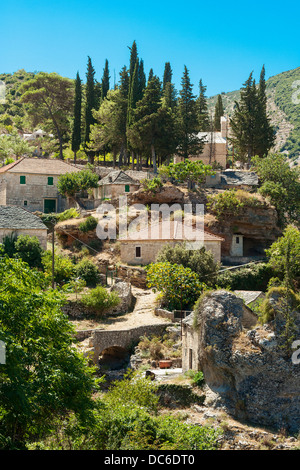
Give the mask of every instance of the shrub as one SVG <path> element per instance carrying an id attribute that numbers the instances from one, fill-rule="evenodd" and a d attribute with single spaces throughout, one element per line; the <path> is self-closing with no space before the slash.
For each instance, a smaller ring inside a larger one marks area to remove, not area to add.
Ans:
<path id="1" fill-rule="evenodd" d="M 153 288 L 163 293 L 167 303 L 167 307 L 171 309 L 187 309 L 192 307 L 199 296 L 205 285 L 199 281 L 198 275 L 188 268 L 184 268 L 182 265 L 172 264 L 168 262 L 151 264 L 147 268 L 147 282 L 148 288 Z"/>
<path id="2" fill-rule="evenodd" d="M 217 275 L 219 268 L 219 264 L 214 261 L 213 255 L 210 251 L 206 251 L 204 247 L 198 250 L 191 250 L 187 249 L 185 243 L 179 243 L 174 246 L 167 244 L 160 250 L 156 259 L 157 262 L 168 262 L 172 264 L 176 264 L 181 265 L 186 268 L 189 268 L 198 275 L 200 281 L 204 282 L 208 285 L 213 285 L 216 281 Z"/>
<path id="3" fill-rule="evenodd" d="M 267 288 L 270 279 L 274 276 L 274 272 L 271 266 L 265 263 L 258 263 L 250 266 L 234 269 L 236 270 L 229 270 L 218 274 L 216 283 L 219 288 L 227 288 L 231 290 L 256 290 L 265 291 Z"/>
<path id="4" fill-rule="evenodd" d="M 80 214 L 79 213 L 75 208 L 70 208 L 59 214 L 58 213 L 57 219 L 59 222 L 67 220 L 74 218 L 79 217 Z"/>
<path id="5" fill-rule="evenodd" d="M 27 235 L 19 235 L 15 243 L 15 256 L 22 259 L 25 262 L 31 267 L 35 267 L 40 268 L 42 267 L 42 258 L 43 250 L 40 245 L 39 239 L 36 237 L 31 237 Z"/>
<path id="6" fill-rule="evenodd" d="M 59 255 L 55 254 L 54 259 L 54 279 L 55 283 L 59 284 L 63 284 L 67 282 L 74 277 L 75 269 L 74 265 L 69 258 Z M 42 256 L 42 263 L 46 276 L 48 280 L 52 278 L 52 255 L 51 251 L 45 251 Z"/>
<path id="7" fill-rule="evenodd" d="M 256 207 L 264 204 L 263 199 L 242 190 L 238 190 L 230 189 L 221 193 L 214 195 L 208 197 L 208 202 L 207 206 L 210 212 L 214 214 L 219 220 L 223 219 L 227 216 L 238 216 L 242 211 L 244 207 Z"/>
<path id="8" fill-rule="evenodd" d="M 95 230 L 97 226 L 98 222 L 98 220 L 92 216 L 88 216 L 79 226 L 79 230 L 85 233 L 91 231 Z"/>
<path id="9" fill-rule="evenodd" d="M 92 310 L 93 310 L 96 315 L 100 316 L 107 312 L 111 308 L 117 306 L 120 302 L 118 295 L 114 292 L 108 292 L 105 288 L 101 286 L 97 286 L 97 287 L 93 289 L 88 293 L 82 296 L 81 302 L 87 307 Z"/>
<path id="10" fill-rule="evenodd" d="M 87 258 L 83 258 L 76 266 L 75 264 L 75 270 L 76 276 L 84 280 L 85 281 L 87 286 L 92 287 L 96 286 L 97 283 L 99 278 L 99 272 L 97 268 L 93 262 Z"/>
<path id="11" fill-rule="evenodd" d="M 148 192 L 156 193 L 163 185 L 160 178 L 159 177 L 155 177 L 151 179 L 145 179 L 141 181 L 142 186 L 145 191 L 150 191 Z"/>

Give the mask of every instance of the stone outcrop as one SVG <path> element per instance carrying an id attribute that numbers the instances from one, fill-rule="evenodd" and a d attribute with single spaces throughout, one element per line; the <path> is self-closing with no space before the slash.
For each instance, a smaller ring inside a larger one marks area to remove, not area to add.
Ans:
<path id="1" fill-rule="evenodd" d="M 137 191 L 131 194 L 128 198 L 129 204 L 142 204 L 146 205 L 155 204 L 183 204 L 185 195 L 179 188 L 170 183 L 168 183 L 163 186 L 157 191 L 153 192 L 149 191 L 145 191 L 145 189 L 141 188 Z"/>
<path id="2" fill-rule="evenodd" d="M 92 241 L 99 240 L 97 236 L 96 229 L 86 232 L 80 231 L 80 224 L 86 220 L 86 218 L 76 218 L 72 219 L 69 219 L 65 221 L 60 222 L 55 225 L 55 231 L 60 241 L 64 247 L 72 246 L 77 239 L 84 243 L 88 244 Z"/>
<path id="3" fill-rule="evenodd" d="M 193 339 L 196 344 L 198 354 L 199 368 L 203 371 L 207 387 L 207 405 L 224 408 L 236 417 L 248 420 L 256 424 L 274 427 L 278 429 L 286 429 L 292 432 L 299 432 L 300 422 L 300 365 L 294 364 L 292 360 L 292 352 L 287 356 L 280 345 L 282 341 L 282 322 L 274 322 L 262 326 L 258 324 L 247 329 L 242 325 L 245 319 L 243 302 L 232 293 L 225 291 L 217 291 L 205 297 L 197 315 L 197 328 L 190 317 L 185 322 L 185 327 L 188 335 L 193 333 Z M 300 324 L 297 320 L 298 333 L 296 338 L 300 338 Z"/>
<path id="4" fill-rule="evenodd" d="M 130 311 L 132 307 L 133 303 L 133 298 L 131 284 L 128 282 L 118 281 L 120 282 L 117 282 L 112 286 L 110 290 L 111 292 L 115 292 L 119 297 L 120 301 L 119 305 L 109 310 L 108 315 L 126 313 Z"/>
<path id="5" fill-rule="evenodd" d="M 229 216 L 219 221 L 210 214 L 205 219 L 205 228 L 217 235 L 224 237 L 224 241 L 222 244 L 222 256 L 229 256 L 233 234 L 239 234 L 252 241 L 256 249 L 259 247 L 262 249 L 267 247 L 275 241 L 283 234 L 278 226 L 278 217 L 276 209 L 272 206 L 266 203 L 256 207 L 244 207 L 242 212 L 237 216 Z"/>

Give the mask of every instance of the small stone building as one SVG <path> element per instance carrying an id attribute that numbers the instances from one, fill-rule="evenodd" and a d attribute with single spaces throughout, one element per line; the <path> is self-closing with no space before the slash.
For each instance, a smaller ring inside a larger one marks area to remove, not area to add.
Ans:
<path id="1" fill-rule="evenodd" d="M 140 186 L 140 182 L 132 178 L 121 170 L 116 170 L 109 173 L 109 174 L 99 181 L 98 186 L 94 191 L 94 199 L 112 199 L 137 191 Z"/>
<path id="2" fill-rule="evenodd" d="M 199 249 L 203 246 L 207 251 L 211 251 L 216 262 L 221 262 L 221 244 L 224 239 L 206 231 L 198 231 L 191 226 L 187 235 L 186 228 L 181 222 L 172 222 L 169 224 L 160 223 L 153 226 L 149 226 L 138 231 L 127 234 L 127 237 L 119 240 L 121 245 L 121 261 L 130 265 L 147 265 L 154 262 L 159 252 L 165 244 L 170 244 L 174 246 L 178 243 L 186 242 L 188 249 Z"/>
<path id="3" fill-rule="evenodd" d="M 47 228 L 39 217 L 22 208 L 14 206 L 1 206 L 0 207 L 0 244 L 6 236 L 13 236 L 17 237 L 20 235 L 27 235 L 31 237 L 36 236 L 39 240 L 41 246 L 45 251 L 47 247 Z"/>
<path id="4" fill-rule="evenodd" d="M 56 159 L 49 159 L 29 158 L 23 157 L 14 162 L 1 168 L 0 169 L 0 205 L 13 205 L 21 207 L 32 212 L 38 211 L 46 213 L 61 212 L 68 208 L 67 200 L 58 193 L 57 184 L 60 175 L 80 171 L 78 167 Z"/>

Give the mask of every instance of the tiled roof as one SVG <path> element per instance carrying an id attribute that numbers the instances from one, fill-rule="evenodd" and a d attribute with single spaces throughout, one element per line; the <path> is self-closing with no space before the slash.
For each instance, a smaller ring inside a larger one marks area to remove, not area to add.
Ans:
<path id="1" fill-rule="evenodd" d="M 221 132 L 200 132 L 196 135 L 199 136 L 197 137 L 202 139 L 204 143 L 216 143 L 216 144 L 220 143 L 224 144 L 226 143 L 226 139 L 223 137 Z"/>
<path id="2" fill-rule="evenodd" d="M 5 206 L 1 205 L 0 208 L 0 228 L 3 229 L 3 228 L 16 230 L 21 229 L 42 229 L 47 230 L 46 226 L 39 217 L 24 209 L 16 206 Z"/>
<path id="3" fill-rule="evenodd" d="M 113 184 L 139 184 L 139 182 L 135 180 L 121 170 L 114 170 L 116 171 L 111 171 L 109 174 L 99 181 L 98 185 Z"/>
<path id="4" fill-rule="evenodd" d="M 204 231 L 189 224 L 184 225 L 183 223 L 176 221 L 172 221 L 169 223 L 162 223 L 150 225 L 146 227 L 136 231 L 128 233 L 128 237 L 122 240 L 166 240 L 189 241 L 223 241 L 224 239 L 218 236 L 206 231 Z"/>
<path id="5" fill-rule="evenodd" d="M 73 165 L 57 159 L 47 159 L 29 158 L 23 157 L 13 163 L 0 168 L 0 173 L 6 173 L 4 172 L 15 173 L 28 174 L 55 175 L 59 175 L 67 173 L 77 172 L 81 170 L 74 165 Z"/>
<path id="6" fill-rule="evenodd" d="M 227 170 L 221 173 L 221 184 L 228 185 L 240 185 L 257 186 L 258 184 L 258 176 L 255 172 L 239 170 Z"/>

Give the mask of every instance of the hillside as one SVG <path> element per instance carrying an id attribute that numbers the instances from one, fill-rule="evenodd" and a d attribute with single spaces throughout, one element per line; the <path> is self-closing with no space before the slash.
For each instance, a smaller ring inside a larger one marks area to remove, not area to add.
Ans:
<path id="1" fill-rule="evenodd" d="M 293 88 L 293 83 L 300 80 L 300 66 L 299 68 L 276 75 L 268 79 L 266 83 L 267 87 L 268 109 L 272 123 L 276 129 L 277 135 L 275 147 L 274 151 L 283 151 L 288 152 L 291 159 L 296 160 L 300 155 L 300 118 L 299 105 L 295 100 L 296 92 L 300 87 Z M 228 116 L 232 116 L 234 108 L 235 102 L 239 100 L 241 91 L 237 90 L 226 93 L 222 93 L 222 99 L 225 111 Z M 217 99 L 217 95 L 208 99 L 209 108 L 213 111 Z"/>

